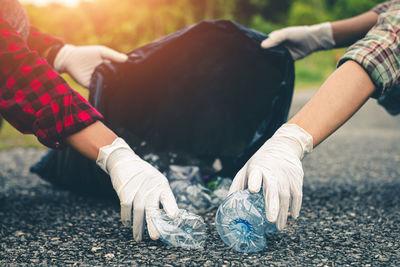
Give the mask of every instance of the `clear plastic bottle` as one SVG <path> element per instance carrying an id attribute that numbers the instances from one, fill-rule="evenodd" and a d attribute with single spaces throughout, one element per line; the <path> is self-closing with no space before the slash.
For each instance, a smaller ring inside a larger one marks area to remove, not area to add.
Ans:
<path id="1" fill-rule="evenodd" d="M 257 194 L 250 193 L 248 190 L 240 190 L 227 197 L 219 207 L 216 216 L 216 229 L 222 240 L 229 246 L 238 252 L 249 253 L 258 252 L 262 250 L 266 247 L 266 234 L 276 232 L 277 230 L 275 224 L 269 223 L 265 217 L 265 204 L 263 195 L 261 191 Z"/>
<path id="2" fill-rule="evenodd" d="M 201 176 L 199 167 L 195 166 L 186 166 L 170 165 L 167 175 L 170 185 L 176 199 L 179 208 L 184 209 L 197 214 L 202 214 L 208 212 L 212 207 L 212 200 L 211 191 L 204 186 Z"/>
<path id="3" fill-rule="evenodd" d="M 213 208 L 215 207 L 219 207 L 220 204 L 224 201 L 228 194 L 230 187 L 232 183 L 232 179 L 231 178 L 223 177 L 217 177 L 214 179 L 214 183 L 212 191 L 212 204 Z"/>
<path id="4" fill-rule="evenodd" d="M 155 211 L 151 214 L 151 219 L 160 235 L 160 240 L 165 243 L 172 246 L 185 248 L 186 249 L 200 249 L 204 248 L 205 241 L 206 237 L 206 225 L 204 221 L 200 216 L 187 212 L 186 210 L 180 209 L 175 219 L 170 219 L 163 210 L 159 210 Z"/>
<path id="5" fill-rule="evenodd" d="M 230 178 L 215 177 L 212 182 L 211 188 L 207 188 L 201 176 L 200 168 L 196 166 L 188 166 L 170 165 L 167 175 L 170 185 L 176 199 L 179 208 L 187 210 L 196 214 L 203 214 L 219 206 L 220 203 L 225 199 L 232 181 Z"/>

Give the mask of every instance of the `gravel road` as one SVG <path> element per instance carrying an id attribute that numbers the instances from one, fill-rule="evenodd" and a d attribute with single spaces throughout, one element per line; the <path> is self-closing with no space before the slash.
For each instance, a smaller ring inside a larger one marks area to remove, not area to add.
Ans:
<path id="1" fill-rule="evenodd" d="M 373 266 L 381 265 L 400 266 L 400 127 L 400 117 L 391 117 L 371 99 L 353 119 L 303 160 L 305 173 L 303 206 L 299 220 L 291 220 L 287 229 L 268 238 L 268 246 L 261 254 L 239 254 L 227 248 L 218 237 L 214 225 L 215 210 L 205 215 L 209 236 L 204 251 L 190 251 L 169 247 L 157 241 L 147 239 L 140 243 L 133 242 L 131 230 L 120 225 L 118 205 L 97 199 L 73 195 L 68 192 L 58 190 L 29 172 L 29 167 L 44 154 L 45 150 L 29 149 L 14 149 L 0 153 L 0 173 L 4 181 L 0 206 L 0 265 L 81 265 L 199 265 L 210 266 L 219 265 L 336 266 L 354 265 Z M 295 95 L 292 113 L 300 107 L 311 95 L 307 92 Z"/>

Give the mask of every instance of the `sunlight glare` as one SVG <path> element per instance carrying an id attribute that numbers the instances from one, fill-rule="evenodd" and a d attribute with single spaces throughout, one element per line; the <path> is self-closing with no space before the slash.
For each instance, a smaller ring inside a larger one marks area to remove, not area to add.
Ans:
<path id="1" fill-rule="evenodd" d="M 48 4 L 51 3 L 58 3 L 66 6 L 73 7 L 78 5 L 81 0 L 20 0 L 21 3 L 26 4 L 34 4 L 39 6 L 43 6 Z"/>

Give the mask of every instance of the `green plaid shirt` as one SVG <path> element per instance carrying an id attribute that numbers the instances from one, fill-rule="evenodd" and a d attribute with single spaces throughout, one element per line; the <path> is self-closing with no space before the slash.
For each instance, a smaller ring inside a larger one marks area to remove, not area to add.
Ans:
<path id="1" fill-rule="evenodd" d="M 377 22 L 373 28 L 367 33 L 365 37 L 349 47 L 345 54 L 339 61 L 338 66 L 339 66 L 349 59 L 357 62 L 364 68 L 371 78 L 377 88 L 372 97 L 377 98 L 400 81 L 400 1 L 391 1 L 380 4 L 371 10 L 379 14 Z"/>

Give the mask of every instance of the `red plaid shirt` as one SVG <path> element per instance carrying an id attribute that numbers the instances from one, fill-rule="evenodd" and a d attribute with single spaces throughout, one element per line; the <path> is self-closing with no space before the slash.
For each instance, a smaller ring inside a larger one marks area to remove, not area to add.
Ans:
<path id="1" fill-rule="evenodd" d="M 81 130 L 89 125 L 102 118 L 101 114 L 88 103 L 85 99 L 72 89 L 60 75 L 54 71 L 47 61 L 40 57 L 43 52 L 50 49 L 49 56 L 54 56 L 48 60 L 53 60 L 56 53 L 62 45 L 62 41 L 58 39 L 42 33 L 32 27 L 28 43 L 24 42 L 20 36 L 2 16 L 0 11 L 0 112 L 3 117 L 22 133 L 34 133 L 39 141 L 49 147 L 58 149 L 65 145 L 64 141 L 66 137 Z"/>

